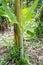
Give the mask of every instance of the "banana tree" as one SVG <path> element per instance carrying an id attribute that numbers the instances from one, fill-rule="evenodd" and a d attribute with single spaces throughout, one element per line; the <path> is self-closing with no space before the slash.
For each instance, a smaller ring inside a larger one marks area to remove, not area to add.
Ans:
<path id="1" fill-rule="evenodd" d="M 11 24 L 14 24 L 14 28 L 15 26 L 14 31 L 14 41 L 17 46 L 20 47 L 21 51 L 20 55 L 21 55 L 22 58 L 24 56 L 23 45 L 23 38 L 24 26 L 26 26 L 27 23 L 32 20 L 32 16 L 33 12 L 35 9 L 37 5 L 39 0 L 35 0 L 32 6 L 28 9 L 26 14 L 23 16 L 22 15 L 21 5 L 20 2 L 22 0 L 15 0 L 15 15 L 14 13 L 9 6 L 8 6 L 6 1 L 8 0 L 2 0 L 2 5 L 0 7 L 0 16 L 4 16 L 8 18 Z M 29 31 L 30 31 L 30 30 L 29 29 Z"/>

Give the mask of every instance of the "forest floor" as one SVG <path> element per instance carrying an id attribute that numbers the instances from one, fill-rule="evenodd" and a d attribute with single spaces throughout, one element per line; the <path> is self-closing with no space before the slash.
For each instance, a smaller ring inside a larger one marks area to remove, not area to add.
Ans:
<path id="1" fill-rule="evenodd" d="M 40 64 L 41 60 L 43 61 L 43 43 L 42 45 L 40 40 L 38 43 L 37 43 L 33 41 L 35 43 L 33 45 L 27 46 L 29 47 L 25 49 L 27 49 L 27 54 L 28 58 L 33 65 L 38 65 L 43 65 L 43 63 L 41 64 Z M 2 59 L 3 61 L 4 57 L 8 54 L 7 44 L 4 43 L 3 38 L 7 40 L 8 41 L 14 40 L 13 39 L 13 28 L 12 26 L 11 30 L 6 31 L 4 34 L 1 34 L 0 32 L 0 63 Z M 8 65 L 11 65 L 11 62 L 9 62 Z M 7 65 L 7 64 L 6 63 L 6 65 Z"/>

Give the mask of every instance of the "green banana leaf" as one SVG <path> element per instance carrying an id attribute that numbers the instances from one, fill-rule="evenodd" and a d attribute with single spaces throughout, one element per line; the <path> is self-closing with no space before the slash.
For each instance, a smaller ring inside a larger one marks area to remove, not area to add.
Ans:
<path id="1" fill-rule="evenodd" d="M 29 30 L 27 30 L 27 34 L 33 36 L 34 36 L 35 33 Z"/>
<path id="2" fill-rule="evenodd" d="M 35 35 L 35 29 L 36 29 L 38 25 L 36 21 L 35 23 L 34 19 L 33 21 L 27 23 L 25 27 L 24 25 L 24 30 L 28 35 L 33 36 Z"/>
<path id="3" fill-rule="evenodd" d="M 6 15 L 10 21 L 11 24 L 15 24 L 14 23 L 18 24 L 17 20 L 15 15 L 10 8 L 6 3 L 5 0 L 3 0 L 2 3 L 2 8 L 3 10 L 0 9 L 0 15 L 3 16 L 4 15 L 5 16 Z"/>
<path id="4" fill-rule="evenodd" d="M 22 21 L 23 27 L 27 22 L 32 20 L 32 16 L 33 12 L 37 6 L 39 0 L 35 0 L 33 4 L 29 9 L 27 13 L 23 18 L 23 23 Z"/>
<path id="5" fill-rule="evenodd" d="M 0 10 L 0 16 L 4 16 L 5 14 L 3 10 L 1 8 Z"/>

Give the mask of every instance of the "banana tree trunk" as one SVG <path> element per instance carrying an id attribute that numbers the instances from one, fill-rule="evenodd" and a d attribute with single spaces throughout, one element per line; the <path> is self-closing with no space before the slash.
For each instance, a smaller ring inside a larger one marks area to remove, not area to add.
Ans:
<path id="1" fill-rule="evenodd" d="M 14 41 L 17 46 L 20 47 L 21 51 L 20 55 L 23 56 L 23 31 L 21 25 L 22 20 L 21 9 L 21 3 L 20 5 L 21 1 L 22 0 L 15 0 L 15 13 L 17 20 L 19 24 L 20 25 L 14 24 Z"/>

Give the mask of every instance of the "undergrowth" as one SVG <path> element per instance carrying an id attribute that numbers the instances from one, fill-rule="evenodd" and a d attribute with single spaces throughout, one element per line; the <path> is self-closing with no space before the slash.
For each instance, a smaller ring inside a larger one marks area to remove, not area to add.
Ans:
<path id="1" fill-rule="evenodd" d="M 9 52 L 6 56 L 0 63 L 2 65 L 9 65 L 10 61 L 11 62 L 13 63 L 10 65 L 31 65 L 29 61 L 28 61 L 26 57 L 20 57 L 20 48 L 16 46 L 16 45 L 12 43 L 13 44 L 9 44 L 8 48 Z M 5 40 L 4 41 L 5 43 Z"/>

